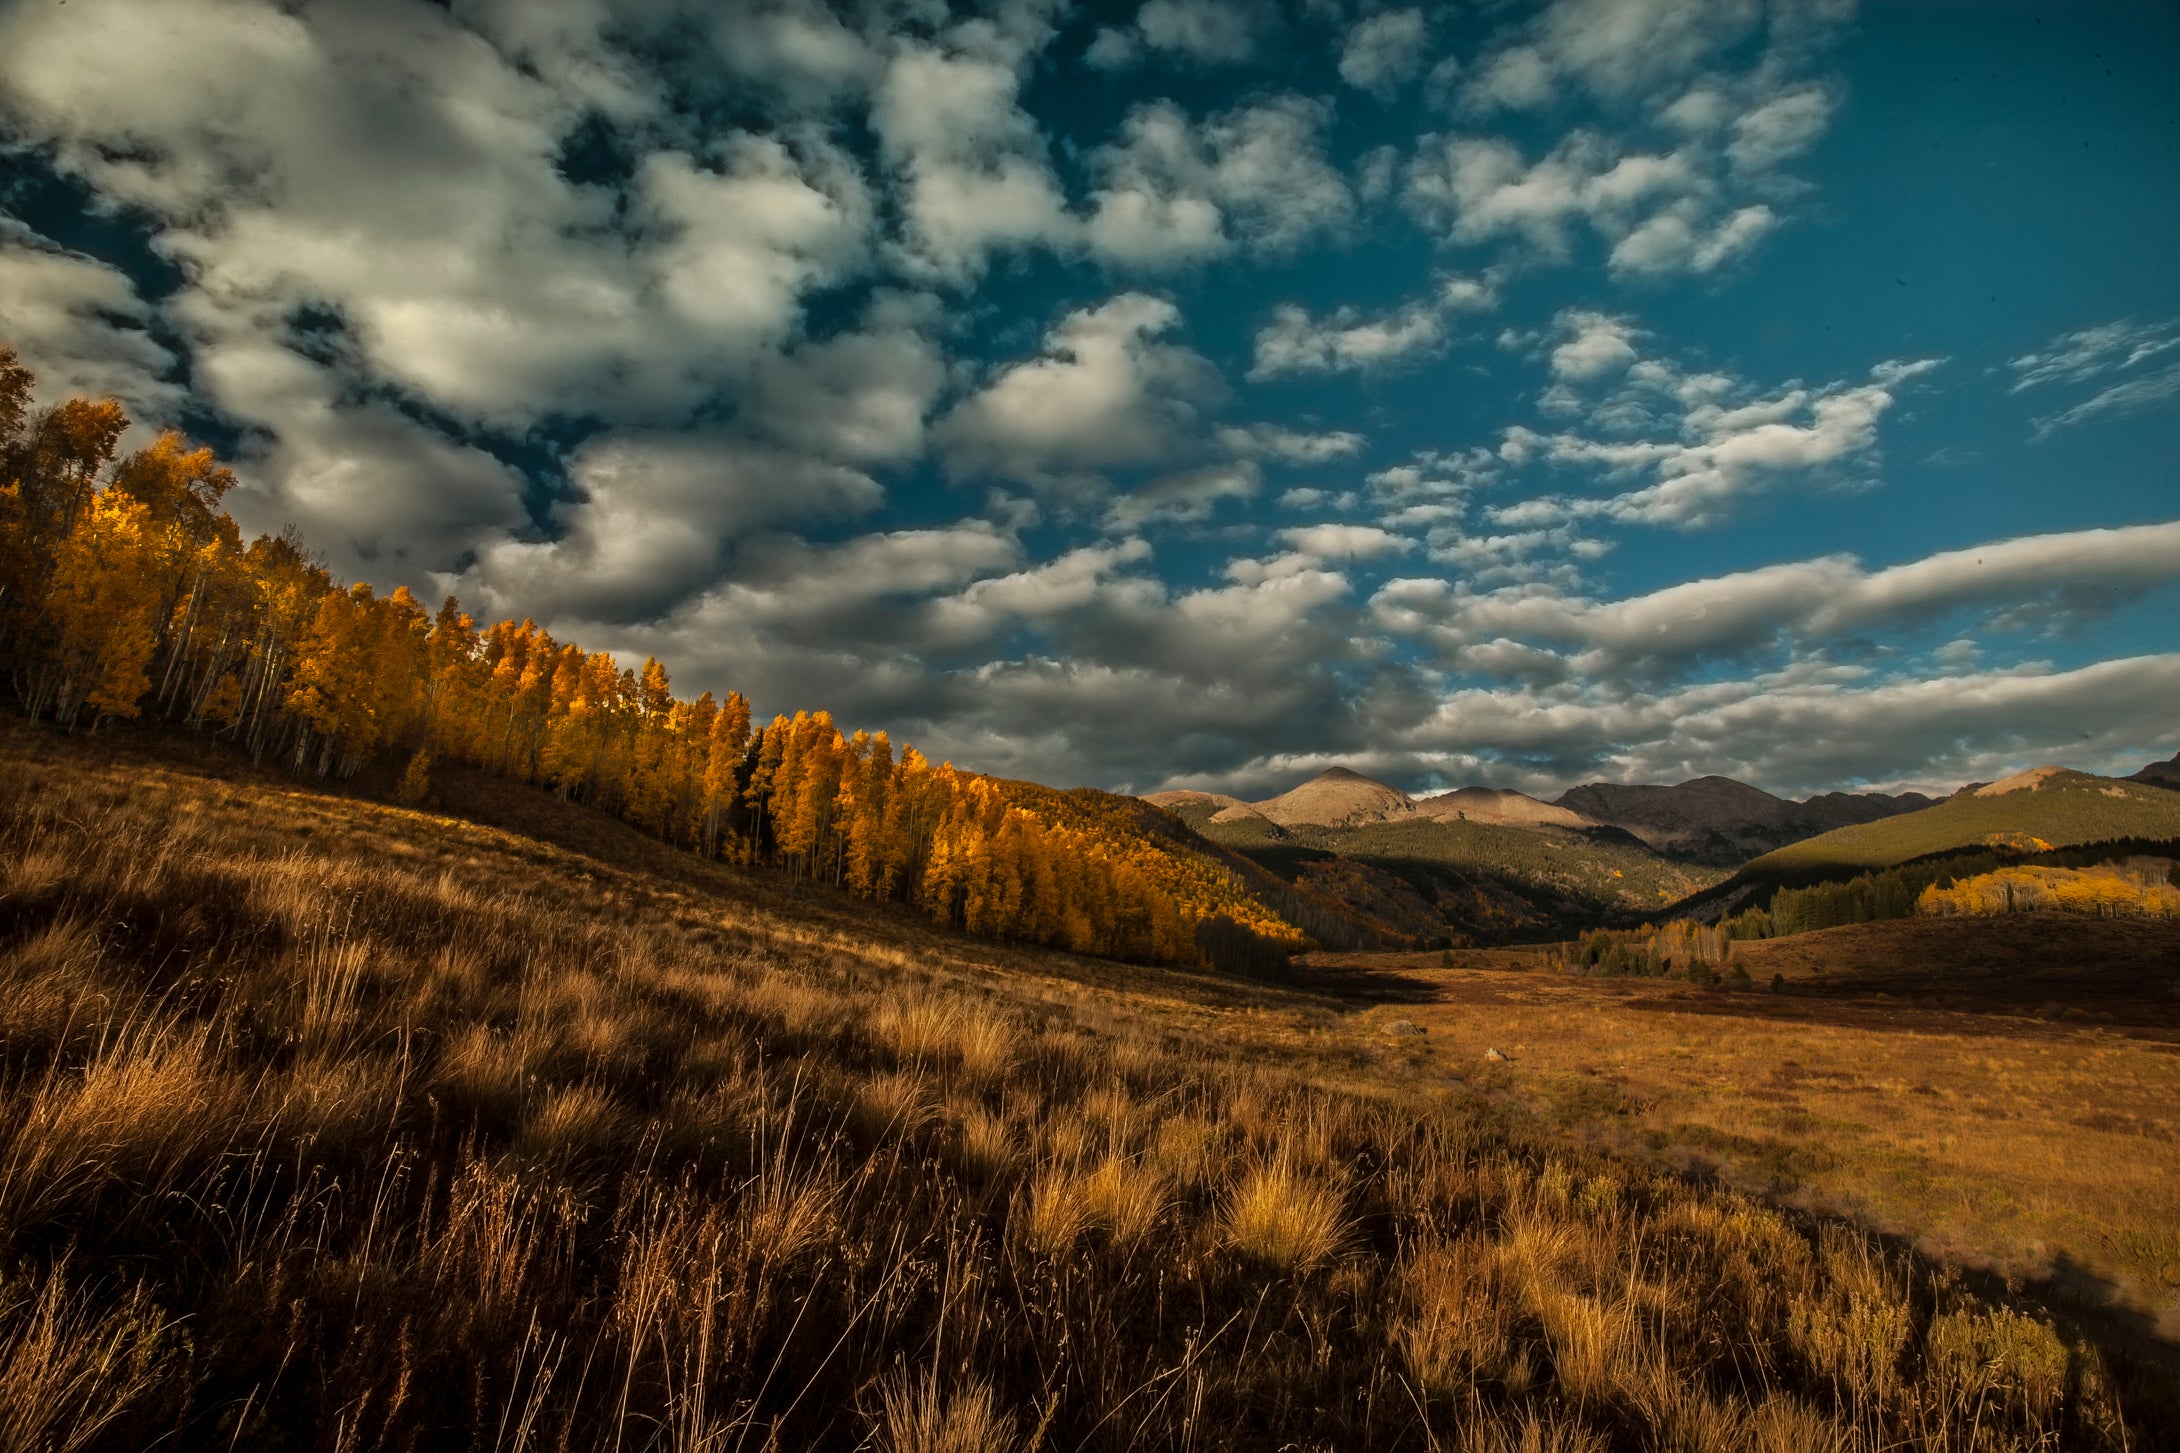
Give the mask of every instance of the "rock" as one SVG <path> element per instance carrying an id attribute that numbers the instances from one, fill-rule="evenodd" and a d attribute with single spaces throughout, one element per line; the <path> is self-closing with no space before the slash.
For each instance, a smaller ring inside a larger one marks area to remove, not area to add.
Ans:
<path id="1" fill-rule="evenodd" d="M 1407 1020 L 1397 1020 L 1388 1026 L 1386 1033 L 1397 1036 L 1418 1036 L 1427 1034 L 1428 1030 Z"/>
<path id="2" fill-rule="evenodd" d="M 1511 1057 L 1505 1054 L 1494 1047 L 1489 1047 L 1485 1052 L 1484 1057 L 1488 1060 L 1498 1062 L 1511 1062 Z"/>

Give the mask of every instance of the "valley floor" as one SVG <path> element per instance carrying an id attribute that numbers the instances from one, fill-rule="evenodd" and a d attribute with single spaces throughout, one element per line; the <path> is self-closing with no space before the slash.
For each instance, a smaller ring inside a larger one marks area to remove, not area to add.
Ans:
<path id="1" fill-rule="evenodd" d="M 1420 1086 L 1488 1093 L 1600 1145 L 1696 1170 L 1789 1204 L 1846 1216 L 1911 1241 L 1925 1253 L 2015 1279 L 2051 1277 L 2083 1299 L 2141 1313 L 2168 1339 L 2180 1338 L 2180 921 L 2043 915 L 1971 920 L 1900 919 L 1735 945 L 1756 989 L 1702 989 L 1678 980 L 1576 977 L 1547 970 L 1537 949 L 1421 954 L 1317 954 L 1305 960 L 1312 984 L 1358 1006 L 1349 1034 L 1395 1076 Z M 1427 1034 L 1390 1033 L 1404 1021 Z"/>

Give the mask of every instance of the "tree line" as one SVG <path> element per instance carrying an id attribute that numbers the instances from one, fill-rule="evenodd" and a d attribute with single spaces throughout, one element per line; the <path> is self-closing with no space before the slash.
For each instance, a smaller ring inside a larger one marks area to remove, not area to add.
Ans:
<path id="1" fill-rule="evenodd" d="M 1064 793 L 935 764 L 883 731 L 844 733 L 825 711 L 800 711 L 757 725 L 741 693 L 680 699 L 656 658 L 636 668 L 554 637 L 530 619 L 478 624 L 450 596 L 433 612 L 402 586 L 381 596 L 367 583 L 342 584 L 292 531 L 247 540 L 221 504 L 236 478 L 211 452 L 169 432 L 126 456 L 119 449 L 130 420 L 117 400 L 76 398 L 33 412 L 31 372 L 0 346 L 0 664 L 25 715 L 90 732 L 109 719 L 140 719 L 229 740 L 258 760 L 319 777 L 350 777 L 372 762 L 402 767 L 401 795 L 422 801 L 436 764 L 453 763 L 556 791 L 694 852 L 835 885 L 860 898 L 903 903 L 968 932 L 1142 962 L 1259 966 L 1305 944 L 1305 936 L 1258 900 L 1231 866 L 1136 825 L 1141 804 L 1086 790 Z"/>

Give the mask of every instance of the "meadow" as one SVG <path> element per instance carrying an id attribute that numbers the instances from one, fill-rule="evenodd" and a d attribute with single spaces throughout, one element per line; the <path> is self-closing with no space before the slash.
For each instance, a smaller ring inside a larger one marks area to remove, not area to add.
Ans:
<path id="1" fill-rule="evenodd" d="M 1451 1054 L 1450 1031 L 1390 1038 L 1368 993 L 1309 972 L 1282 986 L 999 945 L 941 931 L 918 914 L 675 852 L 600 814 L 509 783 L 448 775 L 436 807 L 400 808 L 127 736 L 88 742 L 9 722 L 0 749 L 0 1448 L 889 1449 L 897 1453 L 1054 1448 L 1805 1449 L 2152 1448 L 2177 1433 L 2168 1369 L 2142 1348 L 1852 1227 L 1592 1143 L 1479 1082 L 1423 1076 L 1387 1043 Z M 1534 1036 L 1503 1065 L 1509 1076 L 1536 1068 Z"/>
<path id="2" fill-rule="evenodd" d="M 1970 921 L 1896 920 L 1733 945 L 1746 978 L 1703 989 L 1678 978 L 1590 978 L 1555 972 L 1540 949 L 1311 957 L 1325 983 L 1378 1001 L 1351 1030 L 1417 1084 L 1488 1097 L 1602 1149 L 1719 1180 L 1767 1200 L 1875 1228 L 1943 1263 L 2031 1285 L 2167 1342 L 2180 1342 L 2180 971 L 2180 922 L 2028 915 Z M 1387 1034 L 1401 1022 L 1429 1031 L 1416 1037 Z"/>

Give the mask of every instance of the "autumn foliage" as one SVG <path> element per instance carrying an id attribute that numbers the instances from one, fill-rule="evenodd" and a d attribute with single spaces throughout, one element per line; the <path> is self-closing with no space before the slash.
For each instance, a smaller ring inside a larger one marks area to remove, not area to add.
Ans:
<path id="1" fill-rule="evenodd" d="M 343 585 L 291 534 L 246 541 L 220 503 L 235 479 L 210 453 L 169 432 L 138 452 L 116 457 L 128 420 L 118 402 L 74 400 L 31 414 L 31 374 L 0 348 L 0 655 L 26 713 L 90 732 L 110 718 L 146 718 L 230 740 L 254 755 L 318 777 L 349 776 L 376 762 L 397 770 L 403 800 L 425 801 L 433 762 L 484 770 L 610 812 L 682 848 L 832 884 L 865 899 L 902 902 L 973 933 L 1152 963 L 1256 960 L 1302 946 L 1306 937 L 1251 894 L 1239 868 L 1144 827 L 1139 804 L 1088 791 L 1067 794 L 938 765 L 881 731 L 844 733 L 823 710 L 756 724 L 741 693 L 680 699 L 657 659 L 636 668 L 556 638 L 529 619 L 480 626 L 450 597 L 434 613 L 402 587 L 380 596 L 366 583 Z"/>
<path id="2" fill-rule="evenodd" d="M 1932 884 L 1917 899 L 1916 912 L 1934 916 L 1991 916 L 2025 912 L 2055 911 L 2084 913 L 2102 917 L 2143 916 L 2165 918 L 2180 917 L 2180 869 L 2167 859 L 2133 858 L 2119 863 L 2077 869 L 2034 865 L 2007 867 L 1944 885 Z"/>

